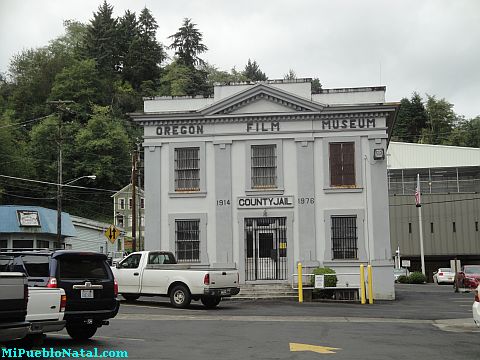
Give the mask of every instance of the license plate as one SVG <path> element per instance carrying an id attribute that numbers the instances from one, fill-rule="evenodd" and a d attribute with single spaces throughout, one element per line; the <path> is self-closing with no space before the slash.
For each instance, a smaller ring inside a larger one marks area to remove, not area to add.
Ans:
<path id="1" fill-rule="evenodd" d="M 93 299 L 94 297 L 94 291 L 92 290 L 81 290 L 81 297 L 82 299 L 86 298 L 90 298 Z"/>
<path id="2" fill-rule="evenodd" d="M 227 289 L 223 290 L 220 291 L 221 295 L 228 295 L 229 294 L 229 290 Z"/>

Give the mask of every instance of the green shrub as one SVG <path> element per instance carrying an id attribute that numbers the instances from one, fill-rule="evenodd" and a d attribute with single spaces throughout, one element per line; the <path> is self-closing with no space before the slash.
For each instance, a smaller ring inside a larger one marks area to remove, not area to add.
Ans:
<path id="1" fill-rule="evenodd" d="M 338 280 L 336 276 L 336 275 L 332 276 L 326 276 L 324 277 L 324 281 L 325 287 L 336 287 Z M 315 275 L 336 274 L 335 270 L 332 269 L 327 267 L 321 268 L 314 268 L 313 273 Z M 312 286 L 314 286 L 314 277 L 312 277 L 311 287 Z"/>
<path id="2" fill-rule="evenodd" d="M 426 282 L 427 281 L 426 277 L 423 273 L 419 272 L 412 272 L 408 277 L 408 283 L 415 284 L 422 284 Z"/>
<path id="3" fill-rule="evenodd" d="M 408 283 L 408 277 L 404 275 L 402 275 L 398 277 L 397 281 L 400 283 L 404 284 Z"/>

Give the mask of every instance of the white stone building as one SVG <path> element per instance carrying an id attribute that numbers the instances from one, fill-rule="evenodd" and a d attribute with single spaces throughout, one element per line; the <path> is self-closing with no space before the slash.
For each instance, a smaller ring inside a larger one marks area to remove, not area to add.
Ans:
<path id="1" fill-rule="evenodd" d="M 130 114 L 144 129 L 145 181 L 145 249 L 161 249 L 173 251 L 181 262 L 204 265 L 236 267 L 240 270 L 240 283 L 263 283 L 290 282 L 299 261 L 307 267 L 328 266 L 340 273 L 358 272 L 359 264 L 372 264 L 374 274 L 374 291 L 376 298 L 394 299 L 388 208 L 386 149 L 399 104 L 385 102 L 385 87 L 330 89 L 312 95 L 310 80 L 270 81 L 263 83 L 217 86 L 211 98 L 174 97 L 145 99 L 143 113 Z"/>

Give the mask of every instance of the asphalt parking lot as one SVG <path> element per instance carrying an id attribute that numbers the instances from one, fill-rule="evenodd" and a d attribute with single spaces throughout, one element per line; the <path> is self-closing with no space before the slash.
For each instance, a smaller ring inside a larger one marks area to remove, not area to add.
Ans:
<path id="1" fill-rule="evenodd" d="M 291 301 L 223 301 L 217 309 L 207 310 L 195 303 L 188 309 L 173 309 L 166 298 L 142 298 L 134 303 L 122 303 L 120 312 L 110 325 L 100 329 L 93 340 L 82 343 L 71 340 L 65 332 L 49 334 L 42 347 L 80 349 L 127 350 L 129 359 L 177 359 L 181 358 L 210 359 L 214 358 L 231 359 L 318 359 L 324 357 L 335 359 L 480 359 L 480 331 L 473 323 L 471 312 L 473 295 L 469 293 L 454 293 L 452 286 L 422 285 L 397 285 L 397 300 L 366 305 L 346 303 L 299 303 Z"/>

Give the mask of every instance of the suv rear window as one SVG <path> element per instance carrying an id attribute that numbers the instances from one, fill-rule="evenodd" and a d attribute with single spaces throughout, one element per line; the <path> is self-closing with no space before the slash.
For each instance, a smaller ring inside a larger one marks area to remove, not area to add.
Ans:
<path id="1" fill-rule="evenodd" d="M 25 268 L 29 277 L 44 277 L 48 278 L 50 274 L 49 271 L 49 257 L 47 256 L 22 255 L 22 260 Z"/>
<path id="2" fill-rule="evenodd" d="M 62 257 L 59 261 L 59 275 L 60 279 L 107 279 L 109 278 L 108 274 L 104 260 L 96 258 L 68 257 Z"/>

